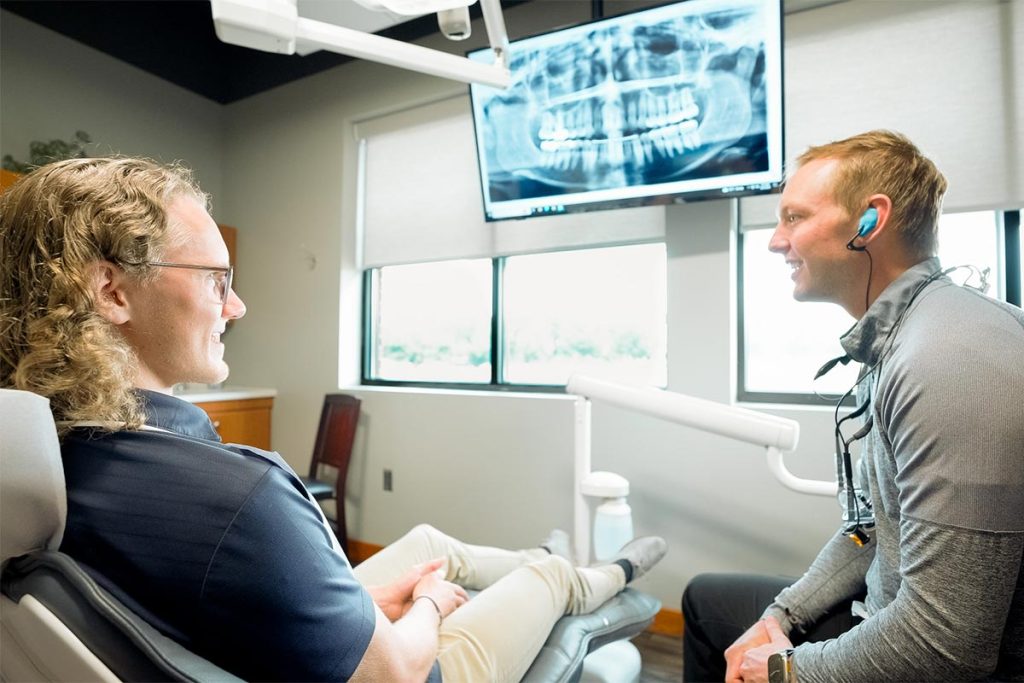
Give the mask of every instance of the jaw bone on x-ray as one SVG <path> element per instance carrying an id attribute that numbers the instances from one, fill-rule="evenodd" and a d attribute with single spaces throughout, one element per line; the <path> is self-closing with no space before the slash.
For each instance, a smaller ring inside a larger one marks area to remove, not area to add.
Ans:
<path id="1" fill-rule="evenodd" d="M 541 42 L 536 48 L 510 51 L 513 84 L 506 92 L 480 87 L 486 124 L 491 201 L 651 184 L 767 169 L 762 3 L 739 0 L 729 7 L 665 19 L 647 19 L 647 23 L 618 23 L 577 35 L 574 41 Z"/>

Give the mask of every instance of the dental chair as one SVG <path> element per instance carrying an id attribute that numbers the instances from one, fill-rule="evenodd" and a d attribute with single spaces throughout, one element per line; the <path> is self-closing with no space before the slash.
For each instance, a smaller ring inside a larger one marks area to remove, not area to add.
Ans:
<path id="1" fill-rule="evenodd" d="M 189 651 L 145 622 L 100 586 L 74 560 L 59 551 L 66 518 L 66 494 L 58 441 L 47 400 L 28 392 L 0 389 L 0 608 L 0 681 L 197 681 L 236 682 L 240 679 Z M 527 683 L 571 682 L 580 680 L 585 655 L 607 643 L 639 634 L 653 619 L 661 603 L 647 595 L 629 588 L 591 614 L 560 619 L 523 680 Z"/>

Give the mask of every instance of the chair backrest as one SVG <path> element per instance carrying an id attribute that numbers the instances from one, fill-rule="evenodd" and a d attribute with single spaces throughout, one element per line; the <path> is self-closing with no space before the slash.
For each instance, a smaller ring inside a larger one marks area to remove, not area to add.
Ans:
<path id="1" fill-rule="evenodd" d="M 310 478 L 316 478 L 320 464 L 331 465 L 339 470 L 339 479 L 343 485 L 344 476 L 347 470 L 355 438 L 359 418 L 361 402 L 359 398 L 346 394 L 327 394 L 325 397 L 311 463 Z"/>
<path id="2" fill-rule="evenodd" d="M 0 567 L 11 558 L 34 551 L 59 547 L 64 531 L 67 506 L 64 476 L 56 430 L 47 399 L 29 392 L 0 388 L 0 498 Z"/>
<path id="3" fill-rule="evenodd" d="M 0 680 L 99 681 L 139 680 L 154 681 L 239 681 L 236 677 L 182 647 L 153 628 L 100 586 L 75 560 L 58 551 L 65 529 L 67 497 L 58 437 L 47 399 L 28 392 L 0 388 L 0 556 L 2 571 L 0 606 Z"/>

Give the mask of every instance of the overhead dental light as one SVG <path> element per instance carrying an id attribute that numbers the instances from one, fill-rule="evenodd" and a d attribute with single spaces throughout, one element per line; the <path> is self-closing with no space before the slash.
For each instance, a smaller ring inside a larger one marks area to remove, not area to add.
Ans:
<path id="1" fill-rule="evenodd" d="M 597 473 L 591 473 L 591 421 L 590 400 L 599 400 L 619 407 L 741 441 L 765 447 L 769 471 L 785 486 L 797 492 L 834 497 L 838 491 L 838 483 L 798 478 L 785 467 L 782 452 L 795 450 L 799 437 L 799 425 L 796 421 L 738 407 L 653 388 L 621 385 L 581 375 L 572 375 L 565 390 L 577 396 L 575 408 L 575 454 L 574 539 L 577 558 L 583 561 L 589 556 L 590 536 L 589 507 L 585 496 L 592 494 L 589 485 Z"/>
<path id="2" fill-rule="evenodd" d="M 485 64 L 440 51 L 320 21 L 299 17 L 297 0 L 210 0 L 217 37 L 224 42 L 253 49 L 284 54 L 306 54 L 321 49 L 467 83 L 478 83 L 499 88 L 507 87 L 511 78 L 506 63 L 508 40 L 499 0 L 480 0 L 489 41 L 495 56 L 493 64 Z M 402 16 L 417 16 L 436 12 L 442 33 L 451 39 L 460 40 L 469 36 L 470 31 L 468 7 L 477 0 L 356 0 L 363 6 Z"/>
<path id="3" fill-rule="evenodd" d="M 469 8 L 477 0 L 354 0 L 359 4 L 369 9 L 409 17 L 414 17 L 436 12 L 439 26 L 443 35 L 451 40 L 463 40 L 471 36 L 471 30 Z"/>

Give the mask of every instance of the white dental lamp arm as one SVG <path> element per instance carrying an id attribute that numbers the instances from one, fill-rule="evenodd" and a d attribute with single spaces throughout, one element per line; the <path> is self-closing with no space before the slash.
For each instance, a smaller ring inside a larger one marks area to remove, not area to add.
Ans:
<path id="1" fill-rule="evenodd" d="M 620 407 L 723 436 L 766 447 L 774 446 L 784 450 L 795 450 L 799 436 L 799 425 L 796 421 L 677 393 L 652 388 L 621 385 L 581 375 L 572 375 L 567 386 L 567 392 L 593 399 L 597 399 Z"/>
<path id="2" fill-rule="evenodd" d="M 468 83 L 475 82 L 502 88 L 507 87 L 510 80 L 509 71 L 502 65 L 488 65 L 436 50 L 315 20 L 299 18 L 297 24 L 297 44 L 300 48 L 309 47 L 331 51 L 432 75 Z"/>
<path id="3" fill-rule="evenodd" d="M 480 0 L 481 7 L 488 36 L 489 43 L 495 55 L 495 62 L 494 66 L 503 69 L 506 75 L 506 84 L 498 87 L 506 87 L 510 79 L 508 69 L 508 59 L 509 45 L 506 27 L 500 5 L 500 0 Z"/>
<path id="4" fill-rule="evenodd" d="M 619 407 L 734 439 L 765 447 L 769 471 L 785 486 L 801 493 L 829 496 L 836 496 L 838 489 L 837 483 L 796 477 L 784 465 L 782 451 L 792 451 L 797 447 L 800 426 L 796 421 L 742 408 L 657 389 L 625 386 L 581 375 L 572 375 L 566 387 L 568 393 L 577 395 L 575 419 L 575 467 L 574 531 L 577 559 L 585 560 L 589 553 L 589 509 L 580 488 L 580 481 L 590 473 L 590 407 L 588 399 L 603 401 Z"/>
<path id="5" fill-rule="evenodd" d="M 499 0 L 480 0 L 490 40 L 496 56 L 495 63 L 488 65 L 444 52 L 320 21 L 299 17 L 295 0 L 211 0 L 212 13 L 217 35 L 222 41 L 244 47 L 285 54 L 306 53 L 317 48 L 468 83 L 472 82 L 503 88 L 510 84 L 510 74 L 505 64 L 508 42 L 500 7 Z"/>

